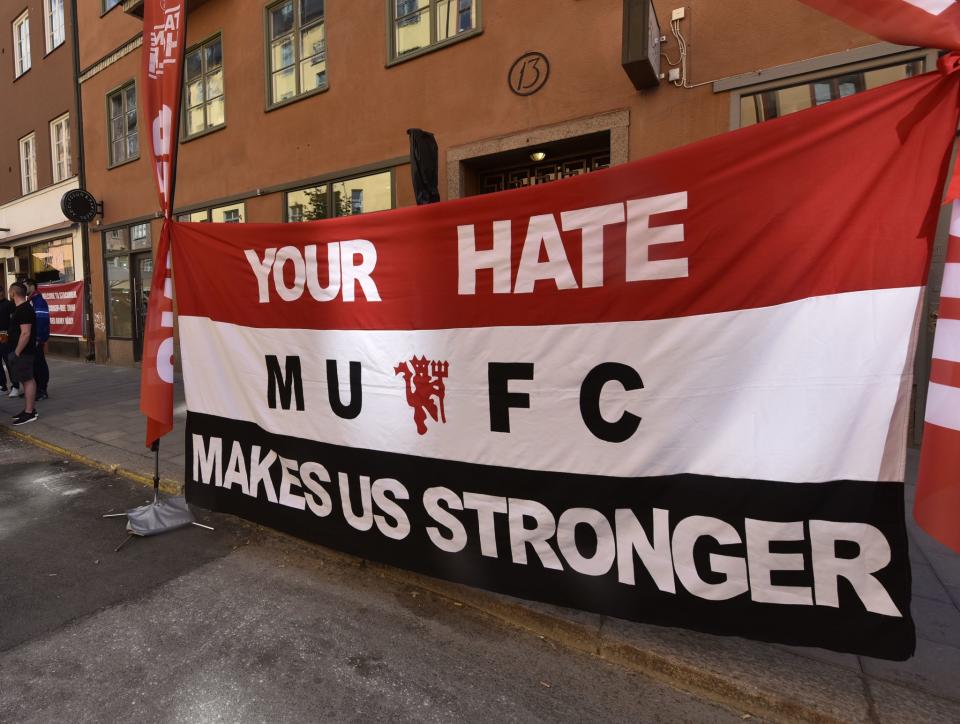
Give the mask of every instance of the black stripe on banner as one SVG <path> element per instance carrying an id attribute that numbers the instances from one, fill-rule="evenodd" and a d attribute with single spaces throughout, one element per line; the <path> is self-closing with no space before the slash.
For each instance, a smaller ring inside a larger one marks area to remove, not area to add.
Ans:
<path id="1" fill-rule="evenodd" d="M 267 433 L 254 424 L 189 412 L 187 427 L 187 498 L 193 504 L 243 517 L 354 555 L 489 590 L 647 623 L 684 627 L 705 632 L 903 660 L 914 653 L 915 634 L 910 612 L 910 577 L 902 484 L 849 481 L 799 484 L 686 475 L 627 479 L 493 467 L 342 447 Z"/>

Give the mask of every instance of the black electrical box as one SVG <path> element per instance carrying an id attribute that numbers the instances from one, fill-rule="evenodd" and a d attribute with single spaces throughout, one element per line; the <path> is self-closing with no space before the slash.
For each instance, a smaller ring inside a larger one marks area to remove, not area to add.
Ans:
<path id="1" fill-rule="evenodd" d="M 624 0 L 622 54 L 622 66 L 637 90 L 655 87 L 660 83 L 661 31 L 652 0 Z"/>

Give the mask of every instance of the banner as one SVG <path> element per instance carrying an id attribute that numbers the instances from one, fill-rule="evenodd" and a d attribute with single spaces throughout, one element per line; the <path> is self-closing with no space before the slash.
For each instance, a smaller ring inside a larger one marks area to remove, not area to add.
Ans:
<path id="1" fill-rule="evenodd" d="M 960 76 L 932 73 L 615 168 L 550 184 L 444 203 L 297 225 L 172 224 L 187 405 L 187 498 L 194 504 L 242 516 L 363 557 L 496 591 L 646 622 L 902 660 L 914 651 L 903 484 L 914 347 L 933 234 L 957 122 Z"/>
<path id="2" fill-rule="evenodd" d="M 142 60 L 144 109 L 150 131 L 152 165 L 164 221 L 155 255 L 154 272 L 146 317 L 141 378 L 141 411 L 147 418 L 146 447 L 171 430 L 173 425 L 174 342 L 173 337 L 173 294 L 170 273 L 170 224 L 174 197 L 186 19 L 184 0 L 145 0 L 144 5 L 144 36 Z"/>
<path id="3" fill-rule="evenodd" d="M 806 4 L 839 19 L 852 26 L 885 40 L 903 45 L 925 47 L 947 50 L 960 50 L 960 4 L 955 0 L 799 0 Z"/>
<path id="4" fill-rule="evenodd" d="M 38 289 L 48 303 L 50 316 L 50 335 L 55 336 L 83 337 L 84 289 L 83 280 L 74 282 L 42 284 Z"/>

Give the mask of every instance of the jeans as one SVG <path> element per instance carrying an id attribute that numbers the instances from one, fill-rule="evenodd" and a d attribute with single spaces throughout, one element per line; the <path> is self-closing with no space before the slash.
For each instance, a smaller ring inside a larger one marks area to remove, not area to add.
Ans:
<path id="1" fill-rule="evenodd" d="M 9 366 L 7 362 L 7 357 L 9 353 L 13 351 L 13 346 L 8 342 L 0 343 L 0 385 L 6 388 L 8 381 L 8 377 L 11 386 L 15 386 L 16 382 L 12 374 L 9 370 Z"/>
<path id="2" fill-rule="evenodd" d="M 46 394 L 50 375 L 48 365 L 45 356 L 45 343 L 37 345 L 34 358 L 33 376 L 37 383 L 37 394 Z"/>

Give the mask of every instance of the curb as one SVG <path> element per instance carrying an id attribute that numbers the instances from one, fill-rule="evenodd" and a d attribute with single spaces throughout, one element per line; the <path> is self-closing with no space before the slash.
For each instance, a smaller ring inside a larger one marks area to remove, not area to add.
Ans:
<path id="1" fill-rule="evenodd" d="M 739 713 L 773 722 L 811 722 L 819 724 L 835 724 L 844 720 L 802 702 L 748 684 L 668 655 L 604 636 L 602 630 L 526 606 L 522 601 L 502 597 L 484 590 L 450 582 L 364 559 L 339 551 L 318 546 L 250 521 L 238 519 L 245 524 L 275 536 L 309 546 L 325 558 L 359 567 L 364 567 L 393 582 L 417 587 L 457 605 L 466 606 L 511 627 L 518 628 L 563 647 L 596 657 L 705 700 L 725 706 Z M 153 478 L 115 465 L 105 464 L 23 432 L 2 428 L 7 435 L 80 464 L 128 479 L 144 486 L 153 487 Z M 182 484 L 170 479 L 161 479 L 160 490 L 166 494 L 180 495 Z"/>
<path id="2" fill-rule="evenodd" d="M 106 464 L 57 445 L 50 443 L 32 435 L 5 427 L 0 429 L 4 434 L 50 452 L 58 456 L 89 467 L 114 475 L 120 476 L 142 485 L 152 488 L 154 483 L 152 477 L 116 465 Z M 162 478 L 159 486 L 162 493 L 169 495 L 180 495 L 182 490 L 182 484 L 172 479 Z"/>

